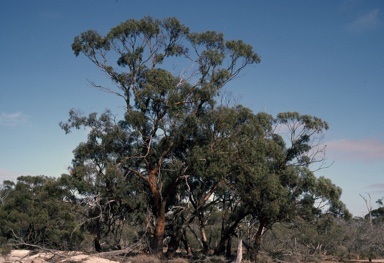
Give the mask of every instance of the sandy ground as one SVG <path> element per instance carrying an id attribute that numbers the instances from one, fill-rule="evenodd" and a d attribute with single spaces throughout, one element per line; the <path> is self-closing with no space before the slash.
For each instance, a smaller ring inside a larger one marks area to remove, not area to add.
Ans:
<path id="1" fill-rule="evenodd" d="M 99 257 L 95 254 L 91 255 L 88 255 L 77 252 L 64 252 L 58 251 L 53 253 L 49 252 L 45 252 L 36 254 L 33 253 L 29 250 L 12 250 L 11 254 L 4 256 L 0 256 L 0 263 L 12 263 L 16 262 L 29 263 L 44 263 L 48 262 L 54 258 L 57 259 L 54 261 L 58 263 L 71 262 L 98 263 L 118 263 L 118 261 L 114 261 L 106 259 Z"/>

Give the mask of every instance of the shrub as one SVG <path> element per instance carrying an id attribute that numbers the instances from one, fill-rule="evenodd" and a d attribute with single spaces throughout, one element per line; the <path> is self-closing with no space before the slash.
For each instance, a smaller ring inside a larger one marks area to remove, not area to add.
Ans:
<path id="1" fill-rule="evenodd" d="M 8 245 L 4 245 L 6 246 L 2 246 L 1 249 L 1 254 L 2 256 L 6 256 L 10 254 L 12 251 L 12 247 Z"/>

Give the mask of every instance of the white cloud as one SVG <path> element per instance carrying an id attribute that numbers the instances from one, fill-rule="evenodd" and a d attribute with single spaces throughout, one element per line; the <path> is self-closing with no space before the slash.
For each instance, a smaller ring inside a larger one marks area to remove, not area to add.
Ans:
<path id="1" fill-rule="evenodd" d="M 17 113 L 0 113 L 0 126 L 14 126 L 23 122 L 26 120 L 27 116 L 20 112 L 15 112 Z"/>
<path id="2" fill-rule="evenodd" d="M 359 33 L 373 30 L 382 25 L 383 24 L 381 20 L 380 19 L 380 9 L 376 9 L 362 15 L 347 25 L 349 31 L 355 33 Z"/>

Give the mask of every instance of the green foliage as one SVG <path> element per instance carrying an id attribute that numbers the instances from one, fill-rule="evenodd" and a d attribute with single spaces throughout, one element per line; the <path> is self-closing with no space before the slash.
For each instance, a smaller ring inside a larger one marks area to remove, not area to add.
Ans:
<path id="1" fill-rule="evenodd" d="M 379 221 L 383 221 L 384 217 L 384 207 L 380 207 L 376 209 L 373 209 L 370 213 L 371 213 L 371 217 L 373 218 L 375 222 Z M 364 218 L 367 219 L 369 219 L 369 212 Z"/>
<path id="2" fill-rule="evenodd" d="M 232 189 L 236 189 L 235 193 L 243 203 L 246 212 L 242 216 L 250 215 L 256 220 L 258 227 L 253 247 L 255 251 L 251 253 L 257 254 L 260 247 L 262 235 L 277 222 L 291 222 L 300 217 L 311 222 L 324 213 L 348 218 L 350 215 L 345 206 L 340 200 L 341 194 L 341 189 L 333 184 L 330 180 L 323 177 L 315 177 L 309 168 L 311 164 L 321 161 L 316 155 L 322 156 L 324 148 L 316 148 L 320 139 L 323 129 L 327 129 L 328 125 L 318 118 L 296 113 L 280 113 L 276 119 L 264 114 L 254 114 L 243 115 L 240 125 L 231 129 L 235 135 L 231 141 L 235 143 L 236 147 L 230 150 L 231 154 L 230 158 L 231 164 L 227 178 Z M 234 231 L 233 225 L 239 221 L 239 217 L 229 217 L 227 231 Z M 277 133 L 278 129 L 284 130 L 287 140 Z M 230 233 L 224 237 L 229 238 Z"/>
<path id="3" fill-rule="evenodd" d="M 111 246 L 118 247 L 120 246 L 122 232 L 126 224 L 137 224 L 144 221 L 144 213 L 147 208 L 146 201 L 146 189 L 142 182 L 132 173 L 123 170 L 126 164 L 130 163 L 129 160 L 122 166 L 122 162 L 124 162 L 127 155 L 136 150 L 129 144 L 137 134 L 127 137 L 124 129 L 118 124 L 114 122 L 114 119 L 110 112 L 106 112 L 99 117 L 95 114 L 91 114 L 88 118 L 79 117 L 75 112 L 71 112 L 70 118 L 75 121 L 71 123 L 75 126 L 81 123 L 92 128 L 92 130 L 89 134 L 88 141 L 79 145 L 74 151 L 74 157 L 71 175 L 63 175 L 63 179 L 74 194 L 69 197 L 71 202 L 82 216 L 86 229 L 96 236 L 105 239 L 111 239 Z"/>
<path id="4" fill-rule="evenodd" d="M 78 245 L 83 238 L 77 227 L 78 226 L 70 204 L 64 201 L 69 192 L 59 179 L 51 178 L 43 176 L 22 176 L 18 178 L 16 183 L 4 180 L 3 191 L 7 191 L 7 198 L 0 208 L 0 231 L 4 242 L 10 241 L 20 246 L 36 245 L 58 249 L 72 249 Z"/>
<path id="5" fill-rule="evenodd" d="M 112 169 L 124 179 L 117 184 L 124 189 L 125 199 L 133 192 L 137 195 L 143 194 L 152 213 L 157 219 L 153 227 L 152 249 L 156 252 L 163 242 L 165 213 L 174 205 L 184 205 L 182 199 L 187 194 L 180 192 L 180 185 L 189 171 L 198 171 L 186 161 L 194 161 L 198 152 L 206 155 L 207 163 L 216 163 L 206 167 L 207 175 L 199 172 L 191 177 L 190 184 L 199 184 L 202 191 L 194 196 L 200 200 L 207 200 L 223 175 L 221 171 L 225 158 L 220 156 L 218 148 L 210 152 L 205 147 L 211 138 L 207 129 L 201 130 L 199 125 L 211 126 L 208 120 L 214 116 L 214 98 L 226 83 L 237 76 L 245 66 L 260 62 L 258 55 L 254 53 L 251 46 L 241 41 L 225 40 L 223 34 L 212 31 L 200 33 L 191 32 L 175 18 L 167 18 L 162 20 L 146 17 L 139 20 L 130 19 L 113 28 L 103 37 L 95 31 L 87 31 L 74 38 L 72 48 L 76 56 L 83 54 L 110 77 L 116 83 L 116 89 L 112 89 L 93 85 L 97 88 L 117 95 L 124 99 L 126 106 L 126 113 L 123 120 L 115 122 L 108 111 L 99 117 L 94 113 L 84 117 L 71 110 L 68 123 L 60 123 L 67 134 L 72 128 L 89 127 L 91 131 L 87 142 L 80 145 L 75 151 L 72 177 L 77 179 L 80 193 L 85 191 L 104 198 L 105 189 L 96 186 L 100 181 L 106 189 L 110 189 L 107 184 L 108 172 Z M 198 68 L 192 68 L 189 76 L 176 76 L 185 69 L 169 71 L 170 59 L 177 59 L 183 65 L 193 63 Z M 199 200 L 195 208 L 201 209 L 203 204 Z M 116 218 L 118 214 L 112 213 L 111 218 Z M 111 190 L 110 194 L 114 196 L 116 190 Z M 132 191 L 134 185 L 139 191 Z M 106 200 L 117 200 L 113 197 Z"/>
<path id="6" fill-rule="evenodd" d="M 72 47 L 75 56 L 84 55 L 114 82 L 115 88 L 105 87 L 92 83 L 95 88 L 122 97 L 126 111 L 120 120 L 108 110 L 101 114 L 92 112 L 86 116 L 75 110 L 70 111 L 68 120 L 59 124 L 66 133 L 84 127 L 89 131 L 87 140 L 76 146 L 69 174 L 56 179 L 43 176 L 21 176 L 17 182 L 5 181 L 0 191 L 0 240 L 2 244 L 9 242 L 19 247 L 33 245 L 57 249 L 76 249 L 85 236 L 90 240 L 102 240 L 103 250 L 114 249 L 141 242 L 141 249 L 159 255 L 163 252 L 163 242 L 167 237 L 169 258 L 183 244 L 188 254 L 190 248 L 207 254 L 214 249 L 216 254 L 226 253 L 228 259 L 234 251 L 230 241 L 235 238 L 241 238 L 251 260 L 255 261 L 265 236 L 264 252 L 259 258 L 259 262 L 272 262 L 271 255 L 285 261 L 300 259 L 331 253 L 344 257 L 347 249 L 357 254 L 379 255 L 383 235 L 373 236 L 384 229 L 381 220 L 376 220 L 374 226 L 368 226 L 364 220 L 347 222 L 351 215 L 340 200 L 342 190 L 325 177 L 315 175 L 312 171 L 314 165 L 323 163 L 325 150 L 320 144 L 329 123 L 314 116 L 291 112 L 280 113 L 275 117 L 263 112 L 257 113 L 238 104 L 232 107 L 220 105 L 215 101 L 223 86 L 237 76 L 247 65 L 260 63 L 260 59 L 251 46 L 240 40 L 226 40 L 223 34 L 215 31 L 192 32 L 175 18 L 156 19 L 147 17 L 138 20 L 130 19 L 114 27 L 104 37 L 92 29 L 75 37 Z M 161 262 L 158 257 L 140 254 L 127 260 L 134 262 Z M 204 257 L 199 261 L 224 262 L 229 261 L 222 256 Z M 371 212 L 376 219 L 381 218 L 384 213 L 382 207 Z M 347 233 L 351 226 L 360 231 Z M 286 251 L 295 255 L 288 260 Z M 183 258 L 171 262 L 187 262 Z M 6 246 L 1 253 L 7 253 Z"/>
<path id="7" fill-rule="evenodd" d="M 146 17 L 139 20 L 131 19 L 116 26 L 103 36 L 94 31 L 87 31 L 74 38 L 72 48 L 75 55 L 83 55 L 104 72 L 116 85 L 115 89 L 91 84 L 98 89 L 120 96 L 124 100 L 126 111 L 123 119 L 117 120 L 109 110 L 99 116 L 94 112 L 85 117 L 72 110 L 68 122 L 60 124 L 66 133 L 84 126 L 90 130 L 87 141 L 80 144 L 75 150 L 71 174 L 65 177 L 69 187 L 83 196 L 83 201 L 90 197 L 94 202 L 83 205 L 88 226 L 98 235 L 109 233 L 125 225 L 121 218 L 137 218 L 137 222 L 146 222 L 146 232 L 149 238 L 150 251 L 161 254 L 164 236 L 170 236 L 169 247 L 175 251 L 182 240 L 185 244 L 192 231 L 193 237 L 198 237 L 204 252 L 208 252 L 212 243 L 207 237 L 207 231 L 211 231 L 209 237 L 219 237 L 216 253 L 223 252 L 230 239 L 245 229 L 256 231 L 250 254 L 257 255 L 261 242 L 261 236 L 278 222 L 292 222 L 298 218 L 308 222 L 322 222 L 323 214 L 348 217 L 349 213 L 340 200 L 341 190 L 328 179 L 315 176 L 311 170 L 313 165 L 323 162 L 325 149 L 320 146 L 323 133 L 329 128 L 328 123 L 316 117 L 295 112 L 280 113 L 275 117 L 265 113 L 255 113 L 239 104 L 233 107 L 218 106 L 215 100 L 223 86 L 237 76 L 247 65 L 259 63 L 260 59 L 251 46 L 240 40 L 226 40 L 223 34 L 215 31 L 192 32 L 175 18 L 167 18 L 162 20 Z M 232 249 L 227 245 L 228 256 Z M 186 65 L 194 65 L 186 71 Z M 73 195 L 71 201 L 79 201 Z"/>

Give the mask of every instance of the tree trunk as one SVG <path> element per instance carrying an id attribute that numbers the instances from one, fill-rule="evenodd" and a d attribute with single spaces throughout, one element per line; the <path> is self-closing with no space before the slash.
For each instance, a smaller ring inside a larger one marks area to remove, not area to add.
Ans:
<path id="1" fill-rule="evenodd" d="M 204 221 L 203 215 L 201 213 L 199 216 L 200 229 L 202 245 L 203 245 L 203 254 L 207 255 L 209 251 L 208 240 L 206 234 L 205 226 Z"/>
<path id="2" fill-rule="evenodd" d="M 160 206 L 157 210 L 156 226 L 152 246 L 152 253 L 160 258 L 161 257 L 163 256 L 163 245 L 165 230 L 165 212 L 166 202 L 162 201 Z"/>
<path id="3" fill-rule="evenodd" d="M 225 227 L 223 226 L 222 230 L 221 237 L 218 244 L 215 249 L 215 255 L 224 255 L 225 253 L 225 249 L 227 241 L 230 237 L 234 235 L 236 229 L 243 216 L 239 216 L 239 217 L 231 226 L 227 227 Z"/>
<path id="4" fill-rule="evenodd" d="M 257 262 L 257 257 L 259 253 L 261 245 L 262 240 L 262 236 L 264 232 L 265 228 L 264 224 L 260 223 L 258 230 L 255 237 L 254 245 L 250 252 L 250 258 L 251 262 Z"/>
<path id="5" fill-rule="evenodd" d="M 224 255 L 225 253 L 225 243 L 227 239 L 225 239 L 222 237 L 219 241 L 219 242 L 215 249 L 214 254 L 217 255 Z"/>
<path id="6" fill-rule="evenodd" d="M 242 261 L 242 239 L 239 239 L 239 241 L 237 251 L 237 255 L 235 263 L 241 263 Z"/>
<path id="7" fill-rule="evenodd" d="M 231 258 L 232 246 L 232 239 L 230 236 L 227 241 L 226 252 L 226 257 L 227 259 Z"/>
<path id="8" fill-rule="evenodd" d="M 195 214 L 193 214 L 189 216 L 187 220 L 185 220 L 183 224 L 181 226 L 177 227 L 175 233 L 174 232 L 171 236 L 171 239 L 168 248 L 167 255 L 172 256 L 180 246 L 180 241 L 183 241 L 185 246 L 186 243 L 185 244 L 184 240 L 186 241 L 186 230 L 194 220 L 195 218 Z M 189 252 L 187 248 L 188 253 L 191 253 L 191 249 L 189 247 Z"/>
<path id="9" fill-rule="evenodd" d="M 168 246 L 167 253 L 165 254 L 171 258 L 172 258 L 179 247 L 179 245 L 183 235 L 183 231 L 182 227 L 178 226 L 175 231 L 175 232 L 171 234 L 171 238 L 169 243 Z"/>
<path id="10" fill-rule="evenodd" d="M 221 234 L 220 239 L 217 246 L 216 247 L 214 253 L 216 255 L 224 255 L 225 253 L 225 246 L 228 239 L 229 238 L 234 235 L 237 228 L 242 219 L 243 219 L 250 213 L 245 209 L 240 208 L 236 211 L 232 211 L 232 217 L 226 220 L 223 216 L 222 223 Z M 232 223 L 230 226 L 228 223 L 228 221 Z"/>
<path id="11" fill-rule="evenodd" d="M 186 230 L 184 230 L 183 236 L 182 240 L 184 244 L 184 246 L 187 252 L 187 255 L 191 255 L 192 254 L 192 250 L 189 244 L 187 237 Z"/>
<path id="12" fill-rule="evenodd" d="M 163 256 L 163 245 L 165 230 L 165 220 L 166 201 L 162 197 L 159 191 L 157 184 L 157 178 L 156 176 L 159 170 L 158 166 L 152 169 L 148 169 L 149 178 L 148 179 L 148 183 L 153 197 L 154 203 L 156 210 L 156 224 L 153 239 L 151 245 L 152 253 L 160 258 Z"/>

